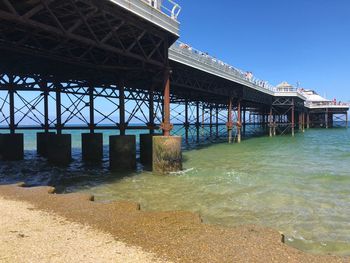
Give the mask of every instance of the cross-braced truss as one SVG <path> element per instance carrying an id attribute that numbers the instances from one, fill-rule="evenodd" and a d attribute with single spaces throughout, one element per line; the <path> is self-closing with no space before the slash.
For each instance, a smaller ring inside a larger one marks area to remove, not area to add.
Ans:
<path id="1" fill-rule="evenodd" d="M 108 74 L 134 80 L 137 74 L 139 79 L 152 78 L 156 72 L 164 69 L 168 62 L 168 48 L 175 39 L 175 36 L 132 14 L 126 14 L 123 8 L 109 1 L 79 0 L 52 0 L 30 1 L 0 0 L 0 49 L 3 65 L 10 69 L 17 70 L 16 64 L 21 61 L 21 70 L 30 73 L 50 73 L 54 72 L 75 75 L 85 79 L 89 78 L 91 73 L 106 78 Z"/>

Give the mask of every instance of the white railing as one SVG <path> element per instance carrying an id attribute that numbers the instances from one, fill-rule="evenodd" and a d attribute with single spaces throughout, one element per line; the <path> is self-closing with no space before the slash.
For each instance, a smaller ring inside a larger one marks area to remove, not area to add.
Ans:
<path id="1" fill-rule="evenodd" d="M 254 77 L 251 72 L 246 72 L 242 70 L 236 68 L 214 57 L 209 55 L 208 53 L 197 50 L 187 44 L 178 41 L 169 48 L 178 53 L 180 53 L 191 58 L 192 59 L 205 64 L 209 66 L 214 68 L 234 77 L 242 79 L 262 88 L 275 92 L 276 88 L 268 83 L 267 81 L 260 80 Z"/>
<path id="2" fill-rule="evenodd" d="M 341 102 L 327 101 L 316 101 L 318 102 L 312 101 L 306 101 L 305 104 L 307 106 L 338 106 L 342 107 L 340 106 L 349 107 L 350 105 L 350 103 Z"/>
<path id="3" fill-rule="evenodd" d="M 178 17 L 181 11 L 181 7 L 178 4 L 171 0 L 141 0 L 147 3 L 151 6 L 165 14 L 171 17 L 172 19 L 177 20 Z"/>
<path id="4" fill-rule="evenodd" d="M 295 87 L 291 86 L 289 87 L 276 87 L 276 92 L 287 93 L 296 93 L 301 95 L 304 96 L 303 92 L 301 92 L 303 91 Z"/>
<path id="5" fill-rule="evenodd" d="M 277 92 L 281 92 L 292 93 L 298 92 L 298 90 L 296 88 L 292 87 L 277 87 L 276 90 Z"/>

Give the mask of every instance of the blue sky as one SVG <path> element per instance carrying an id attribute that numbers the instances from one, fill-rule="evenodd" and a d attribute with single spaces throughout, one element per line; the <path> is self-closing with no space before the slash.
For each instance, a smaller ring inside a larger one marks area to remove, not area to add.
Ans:
<path id="1" fill-rule="evenodd" d="M 224 61 L 244 70 L 251 71 L 259 78 L 267 80 L 272 84 L 277 84 L 283 81 L 287 81 L 295 85 L 299 81 L 302 87 L 316 89 L 321 95 L 325 95 L 331 99 L 335 97 L 342 101 L 350 101 L 350 0 L 246 0 L 242 1 L 232 0 L 200 1 L 176 0 L 182 7 L 182 12 L 179 18 L 181 25 L 181 40 L 200 50 L 208 52 Z"/>

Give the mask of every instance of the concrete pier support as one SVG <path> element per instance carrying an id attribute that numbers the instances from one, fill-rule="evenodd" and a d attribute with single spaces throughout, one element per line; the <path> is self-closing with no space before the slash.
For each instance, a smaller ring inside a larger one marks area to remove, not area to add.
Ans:
<path id="1" fill-rule="evenodd" d="M 120 135 L 116 136 L 110 136 L 109 140 L 109 144 L 110 166 L 111 170 L 132 170 L 136 168 L 136 136 L 132 135 Z"/>
<path id="2" fill-rule="evenodd" d="M 158 134 L 140 134 L 140 160 L 143 165 L 149 168 L 153 167 L 152 166 L 153 160 L 153 137 L 157 136 L 161 136 Z"/>
<path id="3" fill-rule="evenodd" d="M 13 161 L 22 160 L 24 157 L 24 138 L 23 134 L 1 134 L 0 137 L 0 160 L 9 161 Z"/>
<path id="4" fill-rule="evenodd" d="M 71 135 L 69 134 L 52 134 L 54 135 L 50 135 L 48 140 L 47 157 L 49 162 L 55 165 L 66 165 L 70 163 L 72 159 L 71 148 Z"/>
<path id="5" fill-rule="evenodd" d="M 46 132 L 42 132 L 44 133 L 37 133 L 36 140 L 37 138 L 37 154 L 43 157 L 47 157 L 48 155 L 48 147 L 49 137 L 53 135 L 55 135 L 55 133 L 51 132 L 50 133 Z"/>
<path id="6" fill-rule="evenodd" d="M 101 133 L 84 133 L 86 134 L 82 134 L 82 155 L 83 161 L 90 162 L 98 162 L 102 161 L 103 157 L 103 134 Z"/>
<path id="7" fill-rule="evenodd" d="M 153 138 L 153 172 L 162 174 L 166 174 L 172 172 L 176 172 L 182 170 L 182 148 L 181 150 L 182 138 L 179 136 L 157 136 Z"/>

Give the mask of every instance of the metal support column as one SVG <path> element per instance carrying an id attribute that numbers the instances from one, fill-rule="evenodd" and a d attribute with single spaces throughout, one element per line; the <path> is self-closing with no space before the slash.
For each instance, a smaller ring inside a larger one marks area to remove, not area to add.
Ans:
<path id="1" fill-rule="evenodd" d="M 155 124 L 154 121 L 155 117 L 154 108 L 154 90 L 153 86 L 152 86 L 149 92 L 149 122 L 148 124 L 149 128 L 149 132 L 151 135 L 154 134 L 154 128 Z"/>
<path id="2" fill-rule="evenodd" d="M 213 110 L 212 105 L 210 105 L 209 114 L 210 114 L 209 118 L 210 118 L 209 122 L 209 126 L 210 132 L 209 130 L 210 136 L 211 139 L 212 137 L 212 130 L 213 122 L 212 124 Z"/>
<path id="3" fill-rule="evenodd" d="M 47 86 L 47 82 L 43 82 L 42 84 L 43 94 L 44 100 L 43 98 L 44 104 L 44 127 L 45 133 L 49 133 L 49 103 L 48 99 L 49 95 L 49 88 Z"/>
<path id="4" fill-rule="evenodd" d="M 163 122 L 161 126 L 163 131 L 163 135 L 166 136 L 170 136 L 170 133 L 173 127 L 173 126 L 170 122 L 170 83 L 169 70 L 167 70 L 165 76 L 164 98 L 163 100 L 164 104 L 164 113 Z"/>
<path id="5" fill-rule="evenodd" d="M 239 99 L 237 107 L 237 142 L 240 143 L 241 141 L 241 129 L 242 125 L 241 112 L 241 102 Z"/>
<path id="6" fill-rule="evenodd" d="M 347 112 L 345 113 L 346 119 L 346 128 L 348 128 L 348 113 Z"/>
<path id="7" fill-rule="evenodd" d="M 125 89 L 124 84 L 121 84 L 119 90 L 119 119 L 120 117 L 119 123 L 120 135 L 124 136 L 126 133 L 125 113 Z"/>
<path id="8" fill-rule="evenodd" d="M 295 108 L 294 99 L 292 99 L 291 115 L 291 124 L 292 136 L 295 136 Z"/>
<path id="9" fill-rule="evenodd" d="M 201 126 L 203 130 L 205 127 L 205 106 L 203 102 L 202 109 L 202 121 Z"/>
<path id="10" fill-rule="evenodd" d="M 311 128 L 310 127 L 310 114 L 311 113 L 307 112 L 307 129 Z"/>
<path id="11" fill-rule="evenodd" d="M 196 104 L 196 142 L 199 143 L 200 137 L 200 122 L 199 109 L 200 111 L 199 106 L 199 101 L 197 101 Z"/>
<path id="12" fill-rule="evenodd" d="M 273 118 L 272 113 L 273 115 L 272 111 L 273 111 L 271 106 L 270 110 L 269 119 L 269 136 L 272 137 L 273 135 L 273 129 L 272 131 L 273 127 Z"/>
<path id="13" fill-rule="evenodd" d="M 326 109 L 325 118 L 325 126 L 327 130 L 329 128 L 328 113 L 328 109 Z"/>
<path id="14" fill-rule="evenodd" d="M 10 113 L 9 120 L 10 118 L 9 124 L 10 134 L 1 134 L 0 143 L 0 160 L 13 161 L 22 160 L 24 157 L 24 143 L 23 134 L 15 134 L 16 130 L 15 115 L 15 101 L 16 87 L 17 83 L 15 83 L 15 77 L 12 75 L 8 75 L 8 81 L 9 81 L 8 85 L 9 101 L 9 115 Z M 4 100 L 3 106 L 6 102 Z"/>
<path id="15" fill-rule="evenodd" d="M 189 142 L 189 127 L 190 123 L 189 125 L 188 110 L 188 99 L 185 99 L 185 125 L 184 123 L 185 129 L 185 140 L 188 145 Z"/>
<path id="16" fill-rule="evenodd" d="M 14 103 L 15 87 L 14 78 L 11 74 L 9 77 L 9 104 L 10 122 L 10 126 L 9 124 L 10 132 L 11 134 L 15 134 L 15 101 Z"/>
<path id="17" fill-rule="evenodd" d="M 216 134 L 216 138 L 219 138 L 219 109 L 217 103 L 216 105 L 215 112 L 216 118 L 215 122 Z"/>
<path id="18" fill-rule="evenodd" d="M 94 107 L 94 87 L 95 86 L 91 85 L 89 87 L 89 117 L 90 115 L 89 128 L 91 134 L 95 133 L 94 132 L 95 126 Z"/>
<path id="19" fill-rule="evenodd" d="M 246 134 L 246 107 L 244 107 L 243 114 L 243 135 L 245 138 Z"/>
<path id="20" fill-rule="evenodd" d="M 62 120 L 61 103 L 61 84 L 59 83 L 55 83 L 56 95 L 56 127 L 57 133 L 58 135 L 62 134 Z"/>
<path id="21" fill-rule="evenodd" d="M 228 118 L 227 122 L 228 138 L 228 143 L 232 144 L 232 131 L 233 127 L 232 110 L 232 97 L 229 98 L 228 111 Z"/>
<path id="22" fill-rule="evenodd" d="M 273 114 L 273 136 L 276 136 L 276 126 L 277 128 L 276 120 L 276 116 L 277 115 Z"/>

